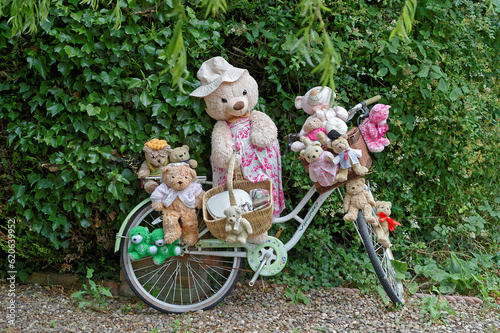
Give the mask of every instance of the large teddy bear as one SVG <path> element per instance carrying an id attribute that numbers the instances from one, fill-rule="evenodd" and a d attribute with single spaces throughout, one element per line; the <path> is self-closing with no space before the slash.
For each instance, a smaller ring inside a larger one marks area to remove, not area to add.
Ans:
<path id="1" fill-rule="evenodd" d="M 303 109 L 306 113 L 310 115 L 306 120 L 299 134 L 300 137 L 308 135 L 307 126 L 312 118 L 319 118 L 323 120 L 323 128 L 325 128 L 330 119 L 338 119 L 345 123 L 348 117 L 348 113 L 345 108 L 338 106 L 330 107 L 331 98 L 335 98 L 335 93 L 328 87 L 323 87 L 319 86 L 311 89 L 303 96 L 296 97 L 295 102 L 295 107 L 298 109 Z M 301 142 L 294 142 L 291 147 L 291 151 L 299 152 L 305 148 L 305 145 Z"/>
<path id="2" fill-rule="evenodd" d="M 235 167 L 241 167 L 244 178 L 252 182 L 259 182 L 269 178 L 273 184 L 274 215 L 278 216 L 284 208 L 284 197 L 281 179 L 281 158 L 276 126 L 268 115 L 254 109 L 258 101 L 258 84 L 246 69 L 237 68 L 231 65 L 223 57 L 214 57 L 204 62 L 196 75 L 202 84 L 189 95 L 204 98 L 206 105 L 206 112 L 216 121 L 212 134 L 212 160 L 214 185 L 218 185 L 226 183 L 227 169 L 231 155 L 236 151 L 239 155 Z"/>
<path id="3" fill-rule="evenodd" d="M 161 168 L 169 163 L 169 159 L 168 158 L 171 151 L 171 147 L 167 143 L 165 140 L 160 140 L 155 138 L 145 143 L 143 150 L 146 160 L 142 164 L 138 172 L 138 178 L 143 179 L 150 177 L 157 176 L 161 176 Z M 150 195 L 154 190 L 159 184 L 159 181 L 152 179 L 143 180 L 143 187 Z"/>
<path id="4" fill-rule="evenodd" d="M 201 208 L 204 191 L 199 183 L 193 182 L 196 178 L 196 171 L 185 164 L 182 165 L 168 165 L 162 169 L 162 177 L 163 181 L 155 190 L 151 195 L 152 206 L 154 210 L 163 212 L 163 222 L 164 240 L 167 244 L 171 244 L 182 236 L 183 242 L 187 245 L 194 245 L 198 239 L 198 222 L 195 208 Z M 182 231 L 180 225 L 178 221 L 182 221 Z"/>

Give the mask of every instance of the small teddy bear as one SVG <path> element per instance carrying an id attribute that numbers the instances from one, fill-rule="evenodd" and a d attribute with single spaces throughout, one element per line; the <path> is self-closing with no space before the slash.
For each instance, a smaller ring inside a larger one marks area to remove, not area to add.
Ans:
<path id="1" fill-rule="evenodd" d="M 156 245 L 157 249 L 157 253 L 153 257 L 153 261 L 156 265 L 160 265 L 168 258 L 173 256 L 177 256 L 181 254 L 181 248 L 178 244 L 178 240 L 171 244 L 166 244 L 164 240 L 164 232 L 162 228 L 160 228 L 153 230 L 150 235 L 150 241 Z"/>
<path id="2" fill-rule="evenodd" d="M 130 260 L 135 261 L 145 257 L 155 255 L 157 252 L 157 247 L 150 244 L 150 236 L 148 228 L 140 226 L 136 226 L 128 231 L 128 235 L 131 242 L 129 246 L 127 251 L 129 255 Z"/>
<path id="3" fill-rule="evenodd" d="M 185 145 L 181 146 L 183 147 L 178 147 L 173 149 L 170 153 L 170 158 L 169 156 L 170 163 L 184 163 L 188 164 L 191 168 L 195 169 L 198 165 L 197 161 L 193 159 L 190 159 L 189 148 L 189 146 Z"/>
<path id="4" fill-rule="evenodd" d="M 344 220 L 347 221 L 355 221 L 357 218 L 359 210 L 362 210 L 365 221 L 372 224 L 376 223 L 376 218 L 373 216 L 371 207 L 376 205 L 372 196 L 369 192 L 365 190 L 365 178 L 357 178 L 346 183 L 346 194 L 344 198 L 343 204 L 343 208 L 345 213 Z"/>
<path id="5" fill-rule="evenodd" d="M 377 237 L 378 242 L 385 247 L 388 248 L 392 245 L 389 240 L 389 232 L 394 230 L 396 226 L 401 225 L 400 223 L 389 217 L 391 214 L 392 203 L 388 201 L 375 201 L 375 210 L 376 214 L 379 218 L 379 222 L 380 226 L 376 225 L 373 226 Z"/>
<path id="6" fill-rule="evenodd" d="M 182 236 L 184 243 L 190 246 L 196 244 L 198 237 L 198 222 L 195 208 L 201 208 L 204 193 L 201 184 L 192 181 L 196 179 L 196 171 L 186 164 L 182 165 L 168 165 L 162 168 L 162 177 L 163 181 L 155 190 L 151 195 L 152 206 L 154 210 L 163 212 L 163 222 L 164 240 L 167 244 L 171 244 Z M 178 220 L 182 221 L 182 231 L 180 225 Z"/>
<path id="7" fill-rule="evenodd" d="M 301 137 L 301 141 L 297 141 L 293 143 L 290 147 L 292 151 L 299 152 L 305 149 L 306 145 L 302 141 L 302 137 L 306 137 L 312 141 L 312 142 L 317 141 L 321 138 L 325 137 L 327 141 L 329 141 L 326 135 L 326 131 L 323 116 L 309 116 L 306 120 L 303 126 L 304 135 Z"/>
<path id="8" fill-rule="evenodd" d="M 237 242 L 242 245 L 246 244 L 248 236 L 253 233 L 252 227 L 248 220 L 242 217 L 242 212 L 240 208 L 235 206 L 232 206 L 227 209 L 223 211 L 227 219 L 226 220 L 225 230 L 228 234 L 225 240 L 229 243 L 233 243 Z"/>
<path id="9" fill-rule="evenodd" d="M 322 186 L 329 186 L 333 185 L 339 168 L 338 164 L 334 164 L 334 156 L 331 152 L 323 150 L 319 141 L 312 142 L 312 144 L 308 138 L 303 137 L 301 139 L 306 146 L 306 148 L 300 152 L 300 156 L 306 160 L 309 164 L 309 173 L 310 179 L 314 182 L 318 182 Z"/>
<path id="10" fill-rule="evenodd" d="M 143 179 L 154 176 L 161 176 L 161 168 L 169 163 L 169 159 L 168 158 L 171 151 L 171 147 L 167 143 L 165 140 L 160 140 L 155 138 L 145 143 L 143 149 L 146 159 L 142 164 L 138 172 L 138 178 Z M 150 194 L 154 191 L 155 188 L 159 185 L 159 181 L 153 179 L 143 180 L 143 185 L 145 190 Z"/>
<path id="11" fill-rule="evenodd" d="M 388 126 L 387 121 L 388 118 L 390 105 L 377 104 L 369 111 L 369 117 L 363 121 L 359 127 L 368 148 L 372 152 L 381 152 L 384 148 L 390 144 L 390 142 L 387 138 L 383 137 L 388 130 Z"/>
<path id="12" fill-rule="evenodd" d="M 327 144 L 333 151 L 337 154 L 333 162 L 336 164 L 339 164 L 339 170 L 336 178 L 336 182 L 345 182 L 348 178 L 348 172 L 351 167 L 355 173 L 360 176 L 364 176 L 368 171 L 368 169 L 360 164 L 359 159 L 362 155 L 361 150 L 355 149 L 351 149 L 348 142 L 348 138 L 346 134 L 342 134 L 341 136 Z"/>

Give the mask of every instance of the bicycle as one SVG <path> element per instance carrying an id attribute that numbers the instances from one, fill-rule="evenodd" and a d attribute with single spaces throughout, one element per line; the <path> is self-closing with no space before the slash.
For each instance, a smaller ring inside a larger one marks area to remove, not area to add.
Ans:
<path id="1" fill-rule="evenodd" d="M 150 257 L 134 261 L 130 261 L 127 250 L 130 241 L 127 236 L 128 230 L 136 226 L 148 226 L 151 230 L 161 226 L 162 220 L 161 213 L 153 210 L 149 199 L 145 199 L 132 210 L 123 223 L 117 235 L 115 251 L 120 250 L 122 270 L 131 288 L 140 299 L 153 308 L 166 313 L 184 313 L 190 311 L 207 310 L 221 302 L 234 289 L 242 271 L 243 260 L 246 259 L 254 274 L 249 283 L 251 287 L 259 276 L 271 276 L 280 272 L 285 266 L 288 260 L 287 252 L 298 243 L 313 220 L 319 208 L 336 189 L 343 200 L 339 187 L 320 194 L 308 209 L 304 219 L 298 215 L 318 191 L 314 184 L 307 193 L 290 213 L 274 220 L 273 225 L 295 220 L 299 222 L 299 226 L 293 235 L 285 244 L 276 237 L 270 236 L 265 244 L 255 244 L 235 245 L 212 237 L 203 219 L 199 223 L 199 241 L 192 247 L 183 246 L 181 255 L 168 258 L 161 266 L 155 265 Z M 405 304 L 403 285 L 397 278 L 391 262 L 394 258 L 391 249 L 380 245 L 371 224 L 365 222 L 362 212 L 360 210 L 354 225 L 363 243 L 376 274 L 390 300 L 396 304 Z M 379 100 L 380 95 L 358 104 L 349 111 L 349 121 L 360 109 L 366 117 L 368 110 L 366 106 Z M 203 184 L 212 184 L 202 176 L 196 180 Z M 365 189 L 372 192 L 368 184 Z"/>

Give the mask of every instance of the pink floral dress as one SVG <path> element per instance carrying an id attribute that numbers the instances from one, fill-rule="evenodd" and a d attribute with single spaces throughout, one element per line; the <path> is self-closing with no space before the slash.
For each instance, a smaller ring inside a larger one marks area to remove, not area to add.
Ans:
<path id="1" fill-rule="evenodd" d="M 242 162 L 241 167 L 244 178 L 254 183 L 269 179 L 272 181 L 274 206 L 273 213 L 274 217 L 278 217 L 285 207 L 281 173 L 281 159 L 279 143 L 277 139 L 270 147 L 260 148 L 254 145 L 250 141 L 250 121 L 248 117 L 246 118 L 240 118 L 233 123 L 228 122 L 231 131 L 233 143 L 233 149 L 239 152 L 242 157 Z M 227 176 L 227 169 L 219 167 L 212 163 L 214 186 L 225 184 Z"/>

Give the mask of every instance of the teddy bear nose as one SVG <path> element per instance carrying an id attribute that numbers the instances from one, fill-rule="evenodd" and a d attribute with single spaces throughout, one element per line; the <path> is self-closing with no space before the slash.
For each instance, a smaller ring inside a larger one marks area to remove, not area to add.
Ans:
<path id="1" fill-rule="evenodd" d="M 238 101 L 238 102 L 234 104 L 233 109 L 236 110 L 240 110 L 244 108 L 244 102 L 240 101 Z"/>

